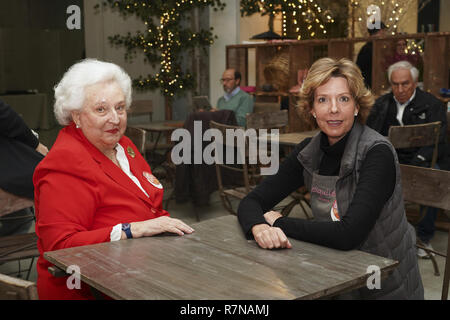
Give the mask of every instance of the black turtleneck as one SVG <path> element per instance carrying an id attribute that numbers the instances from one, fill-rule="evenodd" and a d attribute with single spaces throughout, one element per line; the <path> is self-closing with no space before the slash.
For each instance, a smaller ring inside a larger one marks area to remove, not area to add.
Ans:
<path id="1" fill-rule="evenodd" d="M 330 146 L 327 136 L 323 133 L 321 133 L 320 147 L 324 154 L 321 160 L 319 171 L 319 175 L 330 176 L 335 176 L 339 174 L 341 160 L 346 144 L 350 132 L 341 139 L 334 144 Z"/>
<path id="2" fill-rule="evenodd" d="M 287 217 L 278 218 L 273 226 L 281 228 L 288 237 L 342 250 L 356 249 L 362 244 L 375 224 L 383 207 L 394 191 L 395 183 L 395 166 L 394 157 L 390 149 L 384 145 L 377 145 L 368 152 L 361 167 L 359 179 L 355 193 L 346 213 L 339 222 L 326 222 Z M 238 218 L 244 232 L 248 239 L 252 238 L 251 228 L 257 224 L 266 223 L 263 214 L 273 208 L 282 200 L 295 190 L 304 185 L 303 168 L 297 158 L 298 154 L 312 139 L 306 139 L 298 145 L 280 166 L 277 174 L 268 177 L 241 201 L 238 210 Z M 324 153 L 320 163 L 319 175 L 334 176 L 339 174 L 340 164 L 347 140 L 348 134 L 330 147 L 326 135 L 322 134 L 321 141 L 321 149 Z"/>

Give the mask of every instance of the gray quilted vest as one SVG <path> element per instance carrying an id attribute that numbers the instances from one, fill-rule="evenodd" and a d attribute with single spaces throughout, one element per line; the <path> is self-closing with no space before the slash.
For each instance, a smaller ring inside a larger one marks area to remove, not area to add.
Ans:
<path id="1" fill-rule="evenodd" d="M 365 240 L 358 249 L 376 255 L 399 261 L 398 265 L 390 276 L 381 280 L 381 288 L 369 290 L 365 287 L 337 297 L 343 299 L 424 299 L 424 291 L 417 261 L 415 244 L 416 240 L 415 232 L 412 226 L 407 222 L 405 214 L 401 183 L 400 168 L 395 150 L 386 138 L 366 126 L 355 123 L 348 139 L 341 161 L 339 177 L 336 183 L 336 196 L 339 214 L 345 215 L 355 192 L 359 177 L 361 165 L 368 151 L 374 146 L 380 144 L 385 144 L 391 149 L 394 156 L 396 168 L 396 184 L 393 194 L 383 208 L 375 225 Z M 320 134 L 312 138 L 311 142 L 299 153 L 298 158 L 304 169 L 303 173 L 306 187 L 311 191 L 312 171 L 318 170 L 323 153 L 320 148 Z"/>

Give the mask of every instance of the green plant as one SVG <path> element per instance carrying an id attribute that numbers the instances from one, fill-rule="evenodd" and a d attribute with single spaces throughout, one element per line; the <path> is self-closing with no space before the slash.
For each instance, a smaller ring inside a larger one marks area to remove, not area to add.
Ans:
<path id="1" fill-rule="evenodd" d="M 120 47 L 125 47 L 126 51 L 125 56 L 126 60 L 131 61 L 136 58 L 138 52 L 143 52 L 145 61 L 155 67 L 160 64 L 159 73 L 142 75 L 133 80 L 133 86 L 137 89 L 142 91 L 159 89 L 162 94 L 170 100 L 176 95 L 181 94 L 195 86 L 195 76 L 186 68 L 182 69 L 183 55 L 187 52 L 192 52 L 193 48 L 200 47 L 206 49 L 218 37 L 213 35 L 213 28 L 193 31 L 188 23 L 192 12 L 196 7 L 201 9 L 212 7 L 216 10 L 223 10 L 225 4 L 220 0 L 104 0 L 101 5 L 118 11 L 124 17 L 136 15 L 143 23 L 143 31 L 139 31 L 134 34 L 129 32 L 125 35 L 116 34 L 108 38 L 111 44 Z M 99 3 L 96 8 L 100 7 Z"/>

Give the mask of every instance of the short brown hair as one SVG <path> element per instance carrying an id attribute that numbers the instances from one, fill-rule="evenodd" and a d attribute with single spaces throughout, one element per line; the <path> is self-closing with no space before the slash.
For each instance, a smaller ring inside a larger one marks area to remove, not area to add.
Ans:
<path id="1" fill-rule="evenodd" d="M 297 106 L 299 115 L 304 119 L 315 125 L 315 121 L 310 112 L 313 107 L 315 90 L 320 86 L 326 83 L 331 77 L 342 77 L 346 79 L 351 93 L 359 110 L 357 117 L 358 122 L 364 124 L 374 103 L 374 98 L 370 90 L 366 88 L 361 72 L 357 65 L 345 58 L 337 60 L 332 58 L 322 58 L 313 63 L 309 70 L 306 78 L 303 83 L 302 87 L 298 96 L 299 98 Z"/>

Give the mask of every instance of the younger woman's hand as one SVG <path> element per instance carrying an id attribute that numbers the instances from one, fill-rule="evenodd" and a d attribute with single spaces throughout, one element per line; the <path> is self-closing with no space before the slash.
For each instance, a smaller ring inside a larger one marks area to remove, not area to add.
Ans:
<path id="1" fill-rule="evenodd" d="M 272 227 L 266 224 L 259 224 L 252 227 L 252 232 L 255 240 L 260 247 L 264 249 L 287 248 L 291 248 L 292 246 L 290 242 L 284 233 L 281 229 L 276 227 Z"/>

